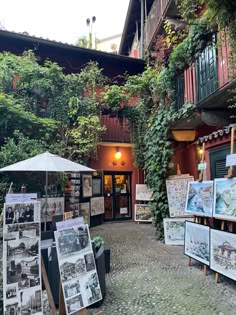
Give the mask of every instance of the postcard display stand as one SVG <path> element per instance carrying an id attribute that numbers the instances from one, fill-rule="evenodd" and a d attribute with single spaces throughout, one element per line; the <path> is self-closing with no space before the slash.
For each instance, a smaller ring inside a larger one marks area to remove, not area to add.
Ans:
<path id="1" fill-rule="evenodd" d="M 193 177 L 188 174 L 181 174 L 179 167 L 177 165 L 177 174 L 179 175 L 170 176 L 166 181 L 167 195 L 168 199 L 169 213 L 170 218 L 164 219 L 164 224 L 165 244 L 170 245 L 184 245 L 184 234 L 185 220 L 193 221 L 191 215 L 186 215 L 184 211 L 185 209 L 185 205 L 186 197 L 188 182 L 193 180 Z"/>
<path id="2" fill-rule="evenodd" d="M 236 221 L 236 178 L 232 178 L 233 174 L 233 169 L 235 164 L 231 164 L 228 171 L 228 175 L 223 178 L 218 178 L 213 181 L 202 181 L 203 175 L 201 170 L 199 177 L 199 182 L 189 183 L 188 194 L 192 192 L 194 187 L 198 191 L 196 196 L 202 195 L 199 202 L 196 197 L 195 207 L 189 207 L 190 202 L 188 201 L 192 198 L 187 198 L 186 203 L 186 209 L 187 213 L 192 212 L 195 218 L 195 228 L 190 230 L 191 229 L 186 228 L 187 233 L 185 235 L 185 254 L 191 257 L 190 259 L 190 265 L 192 257 L 204 264 L 204 273 L 206 274 L 207 265 L 212 270 L 216 272 L 215 277 L 215 281 L 217 284 L 220 274 L 224 275 L 236 281 L 236 246 L 236 235 L 234 232 L 234 224 Z M 231 154 L 233 154 L 234 142 L 234 136 L 235 126 L 231 128 Z M 220 225 L 220 229 L 217 228 L 215 219 L 219 220 Z M 210 228 L 209 223 L 209 217 L 213 217 Z M 205 234 L 205 239 L 201 230 L 208 230 Z M 193 229 L 198 230 L 198 234 L 193 232 Z M 212 212 L 210 212 L 210 202 L 212 205 Z M 202 207 L 202 213 L 198 210 Z M 203 156 L 204 154 L 204 144 L 203 146 Z M 188 246 L 191 241 L 192 246 Z"/>
<path id="3" fill-rule="evenodd" d="M 148 204 L 148 202 L 152 200 L 152 191 L 144 184 L 136 184 L 136 201 L 140 201 L 139 204 L 135 204 L 135 221 L 139 223 L 138 224 L 141 222 L 152 222 L 152 215 L 150 207 Z"/>
<path id="4" fill-rule="evenodd" d="M 25 314 L 26 312 L 32 314 L 39 315 L 43 314 L 42 305 L 41 271 L 45 271 L 41 267 L 40 233 L 40 217 L 41 211 L 40 202 L 34 201 L 28 202 L 4 203 L 3 235 L 3 286 L 4 308 L 6 314 Z"/>
<path id="5" fill-rule="evenodd" d="M 70 173 L 68 174 L 67 175 L 68 181 L 67 186 L 65 189 L 65 212 L 71 212 L 75 214 L 79 214 L 80 191 L 81 181 L 81 177 L 80 173 Z"/>
<path id="6" fill-rule="evenodd" d="M 61 280 L 60 301 L 59 315 L 65 315 L 76 314 L 83 315 L 87 314 L 85 308 L 101 300 L 102 298 L 100 286 L 96 268 L 88 226 L 87 224 L 80 224 L 77 219 L 57 223 L 57 231 L 54 232 L 55 236 L 58 259 Z"/>

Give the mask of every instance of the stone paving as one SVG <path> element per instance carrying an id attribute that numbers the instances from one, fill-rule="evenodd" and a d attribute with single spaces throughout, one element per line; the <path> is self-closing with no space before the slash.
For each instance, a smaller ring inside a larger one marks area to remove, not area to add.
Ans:
<path id="1" fill-rule="evenodd" d="M 168 246 L 156 240 L 155 235 L 155 230 L 150 224 L 138 224 L 131 222 L 123 223 L 111 223 L 91 228 L 91 236 L 99 235 L 104 238 L 106 247 L 110 247 L 111 251 L 111 272 L 106 276 L 107 292 L 103 303 L 100 308 L 87 310 L 89 315 L 94 315 L 100 310 L 104 311 L 105 315 L 136 315 L 140 314 L 145 315 L 171 315 L 175 314 L 192 315 L 227 315 L 236 314 L 236 283 L 224 277 L 220 277 L 220 283 L 215 284 L 214 277 L 214 272 L 210 271 L 205 277 L 200 264 L 193 262 L 192 267 L 188 267 L 188 257 L 184 256 L 182 246 Z"/>

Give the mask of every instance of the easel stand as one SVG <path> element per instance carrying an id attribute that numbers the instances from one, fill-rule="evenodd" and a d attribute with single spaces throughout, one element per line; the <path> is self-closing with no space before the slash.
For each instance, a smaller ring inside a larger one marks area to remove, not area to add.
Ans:
<path id="1" fill-rule="evenodd" d="M 49 304 L 51 309 L 51 314 L 53 315 L 57 315 L 57 312 L 54 301 L 50 286 L 47 275 L 43 259 L 41 256 L 41 271 L 43 280 L 48 297 Z"/>
<path id="2" fill-rule="evenodd" d="M 196 223 L 201 224 L 208 225 L 207 219 L 206 217 L 198 216 L 195 215 L 193 221 Z M 203 143 L 202 150 L 201 163 L 204 163 L 205 157 L 205 143 Z M 199 174 L 199 176 L 198 181 L 201 182 L 203 181 L 203 170 L 201 170 Z M 205 276 L 207 276 L 207 265 L 203 264 L 203 271 Z M 188 265 L 190 268 L 192 260 L 190 256 Z"/>
<path id="3" fill-rule="evenodd" d="M 230 150 L 230 154 L 233 154 L 234 152 L 234 142 L 235 130 L 235 126 L 234 124 L 231 128 L 231 135 Z M 228 170 L 228 174 L 224 177 L 228 178 L 232 178 L 233 176 L 234 166 L 230 166 Z M 228 225 L 228 232 L 233 232 L 233 222 L 229 222 Z M 221 223 L 221 231 L 223 231 L 225 230 L 225 226 L 226 224 L 225 220 L 222 220 Z M 215 277 L 215 283 L 218 283 L 219 279 L 219 274 L 220 273 L 216 272 Z"/>

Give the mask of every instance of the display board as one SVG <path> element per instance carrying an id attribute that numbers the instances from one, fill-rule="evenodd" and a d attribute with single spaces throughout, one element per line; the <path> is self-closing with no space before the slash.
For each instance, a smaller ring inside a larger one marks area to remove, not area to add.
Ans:
<path id="1" fill-rule="evenodd" d="M 210 262 L 210 228 L 207 226 L 191 222 L 186 221 L 185 224 L 185 234 L 184 251 L 186 255 L 209 266 Z"/>
<path id="2" fill-rule="evenodd" d="M 89 233 L 88 225 L 78 225 L 58 231 L 55 231 L 55 236 L 58 259 L 60 273 L 62 286 L 64 297 L 66 312 L 67 315 L 73 314 L 78 311 L 102 299 L 101 291 L 98 277 Z"/>
<path id="3" fill-rule="evenodd" d="M 186 218 L 165 218 L 164 221 L 164 226 L 165 244 L 168 245 L 184 245 L 185 225 Z M 186 220 L 191 221 L 194 219 L 189 218 Z"/>
<path id="4" fill-rule="evenodd" d="M 213 215 L 214 217 L 229 220 L 236 221 L 236 178 L 227 179 L 223 178 L 218 178 L 220 179 L 215 179 L 214 184 L 214 208 Z"/>
<path id="5" fill-rule="evenodd" d="M 29 202 L 7 203 L 4 204 L 3 246 L 3 293 L 5 314 L 32 314 L 39 315 L 43 314 L 42 305 L 41 263 L 40 228 L 40 215 L 41 211 L 40 202 L 34 201 Z"/>
<path id="6" fill-rule="evenodd" d="M 213 181 L 203 181 L 201 182 L 195 181 L 191 182 L 188 182 L 187 194 L 186 201 L 185 209 L 185 213 L 195 215 L 212 217 L 213 211 L 214 198 L 213 187 L 214 186 Z"/>
<path id="7" fill-rule="evenodd" d="M 146 186 L 148 185 L 142 184 L 136 184 L 136 198 L 134 198 L 138 201 L 148 201 L 152 200 L 152 194 L 153 192 Z"/>
<path id="8" fill-rule="evenodd" d="M 185 216 L 185 206 L 186 202 L 187 190 L 188 182 L 193 180 L 195 179 L 191 176 L 185 175 L 181 176 L 175 176 L 177 177 L 172 176 L 171 179 L 167 179 L 166 181 L 167 195 L 168 199 L 169 213 L 170 217 L 178 217 Z"/>
<path id="9" fill-rule="evenodd" d="M 150 207 L 148 204 L 135 204 L 135 221 L 142 222 L 152 222 L 152 215 Z"/>

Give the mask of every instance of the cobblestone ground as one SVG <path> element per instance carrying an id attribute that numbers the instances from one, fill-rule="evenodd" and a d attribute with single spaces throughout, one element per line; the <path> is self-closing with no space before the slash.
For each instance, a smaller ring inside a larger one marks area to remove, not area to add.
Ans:
<path id="1" fill-rule="evenodd" d="M 95 314 L 100 310 L 104 311 L 105 315 L 136 315 L 140 314 L 147 315 L 171 315 L 175 314 L 192 315 L 227 315 L 236 314 L 236 301 L 235 297 L 236 289 L 236 283 L 224 277 L 220 277 L 220 283 L 214 284 L 214 272 L 209 272 L 205 277 L 199 263 L 193 263 L 192 267 L 188 267 L 188 258 L 183 255 L 183 246 L 168 246 L 156 240 L 154 228 L 150 225 L 146 224 L 137 224 L 129 222 L 124 223 L 117 223 L 105 224 L 91 229 L 91 236 L 100 235 L 105 239 L 106 246 L 111 248 L 111 272 L 106 276 L 107 292 L 103 303 L 100 308 L 87 310 L 89 315 Z"/>

